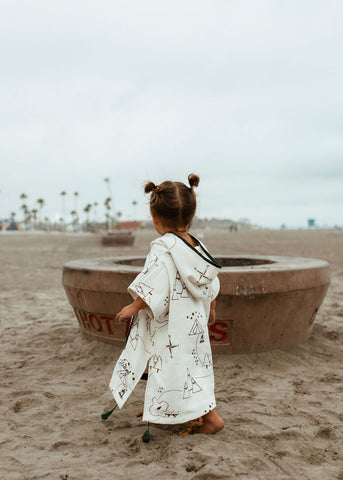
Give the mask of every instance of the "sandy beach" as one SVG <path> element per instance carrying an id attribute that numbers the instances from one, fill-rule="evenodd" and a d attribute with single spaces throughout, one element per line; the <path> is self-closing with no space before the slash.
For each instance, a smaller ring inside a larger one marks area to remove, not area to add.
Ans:
<path id="1" fill-rule="evenodd" d="M 100 235 L 84 235 L 41 233 L 0 232 L 1 278 L 0 305 L 1 376 L 0 393 L 0 479 L 13 480 L 51 479 L 58 480 L 149 480 L 284 479 L 343 480 L 343 232 L 318 230 L 278 231 L 205 231 L 203 240 L 213 254 L 253 254 L 302 256 L 328 260 L 331 271 L 331 284 L 308 341 L 290 349 L 250 355 L 214 354 L 217 408 L 226 423 L 225 429 L 215 435 L 177 436 L 176 432 L 182 428 L 151 425 L 152 440 L 147 445 L 141 441 L 145 425 L 136 415 L 142 405 L 145 383 L 141 381 L 122 410 L 117 409 L 107 421 L 100 420 L 101 413 L 111 408 L 114 402 L 108 385 L 120 348 L 98 342 L 88 342 L 79 331 L 78 324 L 62 286 L 62 266 L 67 261 L 85 258 L 147 253 L 150 241 L 157 236 L 151 231 L 138 231 L 134 247 L 102 247 Z"/>

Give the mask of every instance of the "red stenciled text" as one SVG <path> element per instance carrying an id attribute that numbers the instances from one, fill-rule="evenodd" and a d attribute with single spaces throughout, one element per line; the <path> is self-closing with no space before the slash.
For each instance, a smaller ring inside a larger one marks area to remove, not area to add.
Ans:
<path id="1" fill-rule="evenodd" d="M 225 322 L 223 321 L 218 321 L 213 324 L 209 326 L 210 336 L 210 341 L 213 343 L 231 343 L 232 321 L 233 320 L 230 320 Z"/>
<path id="2" fill-rule="evenodd" d="M 97 314 L 74 309 L 77 318 L 81 328 L 84 331 L 106 337 L 113 336 L 119 337 L 124 341 L 129 332 L 130 324 L 130 320 L 127 321 L 125 328 L 125 334 L 122 328 L 115 324 L 115 315 L 103 314 Z M 209 326 L 210 340 L 213 343 L 231 343 L 232 320 L 228 321 L 218 321 Z"/>
<path id="3" fill-rule="evenodd" d="M 115 315 L 104 314 L 97 314 L 86 312 L 80 310 L 74 309 L 77 318 L 79 323 L 82 330 L 92 332 L 96 332 L 105 336 L 114 336 L 114 329 L 117 330 L 115 333 L 118 335 L 118 326 L 115 329 Z M 126 335 L 129 329 L 130 320 L 128 320 L 126 328 Z M 125 338 L 123 335 L 123 341 Z"/>

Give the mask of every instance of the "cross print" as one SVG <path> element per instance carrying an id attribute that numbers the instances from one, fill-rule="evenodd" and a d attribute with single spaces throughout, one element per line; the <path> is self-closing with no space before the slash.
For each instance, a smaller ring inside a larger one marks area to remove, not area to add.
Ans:
<path id="1" fill-rule="evenodd" d="M 205 268 L 204 272 L 201 272 L 201 270 L 198 270 L 195 266 L 194 268 L 200 275 L 198 282 L 199 282 L 203 279 L 202 278 L 208 279 L 206 280 L 211 280 L 210 278 L 206 276 L 207 271 L 209 267 L 210 266 L 206 266 L 206 270 Z"/>
<path id="2" fill-rule="evenodd" d="M 180 345 L 173 345 L 171 341 L 170 335 L 168 335 L 169 339 L 169 344 L 165 346 L 169 349 L 169 350 L 171 358 L 173 358 L 172 351 L 172 349 L 179 346 Z"/>

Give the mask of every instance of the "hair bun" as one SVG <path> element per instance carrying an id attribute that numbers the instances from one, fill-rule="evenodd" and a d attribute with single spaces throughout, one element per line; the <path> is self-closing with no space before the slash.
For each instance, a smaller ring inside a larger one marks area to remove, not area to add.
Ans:
<path id="1" fill-rule="evenodd" d="M 153 192 L 158 193 L 161 189 L 161 187 L 160 186 L 156 186 L 153 182 L 149 181 L 151 182 L 147 182 L 144 187 L 144 192 L 147 194 L 153 191 Z"/>
<path id="2" fill-rule="evenodd" d="M 198 186 L 200 181 L 200 177 L 198 175 L 194 174 L 190 174 L 188 177 L 188 181 L 191 188 L 196 187 Z"/>
<path id="3" fill-rule="evenodd" d="M 145 193 L 149 193 L 153 191 L 154 189 L 155 191 L 156 185 L 152 182 L 147 182 L 144 186 L 144 191 Z"/>

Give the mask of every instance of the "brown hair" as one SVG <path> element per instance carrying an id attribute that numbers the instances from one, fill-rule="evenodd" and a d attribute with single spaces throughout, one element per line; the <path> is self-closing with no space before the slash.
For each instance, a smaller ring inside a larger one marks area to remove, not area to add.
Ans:
<path id="1" fill-rule="evenodd" d="M 146 183 L 144 187 L 145 194 L 151 193 L 150 200 L 150 208 L 153 214 L 160 218 L 165 225 L 171 227 L 181 226 L 187 228 L 189 227 L 196 210 L 196 196 L 193 187 L 197 187 L 200 180 L 199 176 L 191 173 L 188 177 L 189 187 L 181 182 L 166 181 L 157 186 L 151 181 Z"/>

